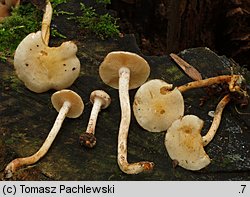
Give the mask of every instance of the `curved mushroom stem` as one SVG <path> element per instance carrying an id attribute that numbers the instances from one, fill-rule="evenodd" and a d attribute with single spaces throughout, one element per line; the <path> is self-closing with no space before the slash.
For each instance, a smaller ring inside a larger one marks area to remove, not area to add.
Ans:
<path id="1" fill-rule="evenodd" d="M 184 92 L 191 89 L 204 87 L 209 86 L 215 84 L 219 84 L 225 82 L 227 82 L 229 85 L 229 90 L 232 92 L 236 92 L 234 91 L 240 92 L 241 90 L 241 83 L 242 83 L 244 79 L 242 75 L 221 75 L 223 76 L 219 76 L 210 78 L 207 79 L 190 82 L 181 86 L 178 87 L 178 88 L 180 92 Z"/>
<path id="2" fill-rule="evenodd" d="M 102 104 L 102 100 L 100 98 L 96 97 L 94 101 L 90 116 L 90 117 L 87 128 L 86 133 L 85 131 L 82 135 L 81 133 L 79 140 L 81 145 L 85 146 L 89 148 L 91 148 L 95 146 L 96 144 L 96 140 L 95 135 L 94 137 L 95 131 L 96 123 L 99 112 L 101 109 Z"/>
<path id="3" fill-rule="evenodd" d="M 204 146 L 205 146 L 210 143 L 216 133 L 217 130 L 220 124 L 222 114 L 223 110 L 228 103 L 229 103 L 230 99 L 230 95 L 228 93 L 227 95 L 223 97 L 223 98 L 219 103 L 216 108 L 212 124 L 209 130 L 206 135 L 202 137 L 203 145 Z"/>
<path id="4" fill-rule="evenodd" d="M 137 174 L 144 171 L 148 171 L 152 169 L 154 165 L 153 162 L 143 161 L 135 163 L 130 164 L 127 160 L 127 141 L 128 133 L 131 117 L 131 110 L 129 96 L 129 89 L 130 71 L 127 67 L 123 67 L 119 69 L 119 96 L 121 108 L 121 120 L 119 129 L 118 140 L 118 159 L 117 157 L 118 164 L 120 168 L 124 173 L 131 174 Z"/>
<path id="5" fill-rule="evenodd" d="M 25 165 L 30 165 L 35 163 L 46 154 L 53 142 L 60 129 L 63 122 L 68 112 L 71 107 L 71 103 L 67 101 L 66 101 L 61 108 L 53 126 L 49 134 L 43 144 L 37 152 L 31 156 L 23 158 L 18 158 L 11 161 L 6 167 L 4 173 L 5 178 L 11 178 L 14 172 L 19 168 Z"/>
<path id="6" fill-rule="evenodd" d="M 46 3 L 45 12 L 43 16 L 41 32 L 42 32 L 42 37 L 45 44 L 48 45 L 49 41 L 50 33 L 50 27 L 52 16 L 53 11 L 52 8 L 51 4 L 49 0 L 46 0 Z"/>

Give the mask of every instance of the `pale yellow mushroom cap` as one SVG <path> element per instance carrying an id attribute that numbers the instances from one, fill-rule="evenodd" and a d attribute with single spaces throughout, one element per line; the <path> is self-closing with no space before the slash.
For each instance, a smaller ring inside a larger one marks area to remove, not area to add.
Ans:
<path id="1" fill-rule="evenodd" d="M 41 36 L 41 31 L 30 34 L 24 38 L 17 48 L 15 53 L 14 60 L 14 65 L 17 75 L 21 81 L 23 81 L 26 87 L 32 91 L 39 93 L 44 92 L 50 89 L 60 90 L 71 86 L 76 79 L 79 75 L 80 71 L 80 62 L 76 55 L 77 50 L 77 46 L 71 41 L 62 43 L 60 47 L 50 47 L 45 44 Z"/>
<path id="2" fill-rule="evenodd" d="M 65 89 L 55 92 L 51 97 L 51 101 L 54 108 L 59 112 L 65 101 L 67 101 L 71 103 L 71 107 L 70 107 L 69 111 L 66 116 L 70 118 L 75 118 L 79 117 L 82 113 L 84 109 L 84 104 L 81 98 L 78 94 L 73 91 Z"/>
<path id="3" fill-rule="evenodd" d="M 101 108 L 103 109 L 107 108 L 110 104 L 111 103 L 111 99 L 110 97 L 105 91 L 101 90 L 97 90 L 93 91 L 90 95 L 90 100 L 92 104 L 94 103 L 96 98 L 101 100 Z"/>
<path id="4" fill-rule="evenodd" d="M 168 130 L 165 137 L 165 144 L 167 151 L 169 155 L 172 160 L 176 160 L 179 166 L 189 170 L 199 170 L 209 165 L 211 161 L 209 157 L 204 150 L 202 137 L 200 133 L 204 122 L 196 116 L 192 115 L 187 115 L 182 118 L 175 121 Z"/>
<path id="5" fill-rule="evenodd" d="M 130 74 L 129 89 L 134 89 L 140 86 L 141 85 L 146 81 L 149 76 L 150 72 L 150 68 L 146 60 L 140 56 L 134 53 L 121 51 L 115 51 L 109 53 L 101 64 L 99 68 L 99 74 L 104 83 L 116 89 L 120 88 L 119 87 L 119 70 L 121 67 L 125 67 L 129 69 L 130 70 Z"/>
<path id="6" fill-rule="evenodd" d="M 173 121 L 183 116 L 184 112 L 184 102 L 181 92 L 176 88 L 172 89 L 172 85 L 165 82 L 164 80 L 155 79 L 147 82 L 140 87 L 137 91 L 135 95 L 133 105 L 133 109 L 134 115 L 139 125 L 148 131 L 153 132 L 158 132 L 165 131 L 169 128 Z"/>

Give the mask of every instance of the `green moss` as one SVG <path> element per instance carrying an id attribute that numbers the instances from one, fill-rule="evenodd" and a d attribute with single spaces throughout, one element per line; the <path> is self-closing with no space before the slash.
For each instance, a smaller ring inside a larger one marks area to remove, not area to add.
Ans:
<path id="1" fill-rule="evenodd" d="M 165 70 L 165 71 L 167 74 L 167 75 L 171 76 L 171 80 L 173 81 L 169 81 L 167 82 L 172 83 L 176 81 L 181 79 L 183 77 L 183 73 L 181 72 L 180 71 L 177 66 L 171 65 L 172 66 L 168 66 Z"/>
<path id="2" fill-rule="evenodd" d="M 18 92 L 21 92 L 22 90 L 23 84 L 16 76 L 10 75 L 6 75 L 8 76 L 3 76 L 3 78 L 2 78 L 6 87 L 9 87 L 14 90 Z"/>
<path id="3" fill-rule="evenodd" d="M 50 1 L 52 5 L 53 9 L 59 5 L 63 3 L 67 3 L 67 0 L 50 0 Z"/>
<path id="4" fill-rule="evenodd" d="M 104 39 L 117 36 L 119 35 L 119 32 L 117 23 L 117 19 L 113 17 L 108 13 L 101 15 L 97 14 L 95 9 L 92 7 L 88 7 L 86 6 L 82 3 L 80 3 L 82 14 L 81 16 L 72 16 L 67 19 L 74 20 L 78 23 L 80 27 L 91 32 L 95 34 L 102 39 Z"/>
<path id="5" fill-rule="evenodd" d="M 111 0 L 96 0 L 97 4 L 98 3 L 111 4 Z"/>

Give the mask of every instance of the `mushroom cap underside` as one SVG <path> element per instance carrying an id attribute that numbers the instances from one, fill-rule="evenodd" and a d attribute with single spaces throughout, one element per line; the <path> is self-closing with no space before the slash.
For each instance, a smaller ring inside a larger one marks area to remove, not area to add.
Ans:
<path id="1" fill-rule="evenodd" d="M 150 67 L 146 60 L 140 56 L 136 54 L 131 52 L 119 51 L 115 51 L 109 53 L 101 64 L 99 68 L 99 74 L 104 83 L 116 89 L 120 88 L 119 87 L 119 69 L 123 67 L 125 67 L 129 69 L 130 70 L 130 74 L 129 89 L 134 89 L 138 87 L 144 83 L 147 79 L 149 77 L 150 71 Z"/>
<path id="2" fill-rule="evenodd" d="M 82 113 L 84 109 L 84 104 L 81 98 L 78 94 L 71 90 L 64 89 L 54 93 L 51 97 L 51 101 L 54 108 L 59 112 L 64 103 L 65 102 L 67 101 L 71 103 L 71 106 L 66 116 L 70 118 L 75 118 L 79 117 Z"/>
<path id="3" fill-rule="evenodd" d="M 204 122 L 196 116 L 192 115 L 187 115 L 182 118 L 175 121 L 173 123 L 168 130 L 165 137 L 165 145 L 168 153 L 171 159 L 177 161 L 178 165 L 186 169 L 191 170 L 199 170 L 209 165 L 211 161 L 209 157 L 204 150 L 203 145 L 202 137 L 200 133 Z"/>
<path id="4" fill-rule="evenodd" d="M 77 46 L 71 41 L 62 43 L 59 47 L 49 47 L 44 43 L 41 35 L 41 31 L 27 35 L 18 46 L 15 53 L 14 60 L 14 65 L 16 73 L 20 80 L 24 82 L 25 86 L 32 91 L 39 93 L 44 92 L 50 89 L 54 89 L 58 90 L 66 88 L 72 85 L 73 83 L 79 75 L 80 71 L 80 62 L 76 55 L 77 50 Z"/>
<path id="5" fill-rule="evenodd" d="M 147 82 L 140 87 L 137 91 L 135 95 L 133 105 L 133 109 L 134 115 L 139 125 L 148 131 L 153 132 L 158 132 L 165 131 L 171 126 L 172 122 L 184 115 L 184 103 L 183 96 L 177 88 L 172 89 L 172 85 L 165 82 L 165 81 L 158 79 L 154 79 Z"/>

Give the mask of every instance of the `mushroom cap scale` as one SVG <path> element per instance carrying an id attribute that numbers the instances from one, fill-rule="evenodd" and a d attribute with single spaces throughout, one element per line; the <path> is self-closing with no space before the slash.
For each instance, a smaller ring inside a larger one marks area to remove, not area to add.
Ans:
<path id="1" fill-rule="evenodd" d="M 153 132 L 157 132 L 166 131 L 172 123 L 174 121 L 179 118 L 183 116 L 184 112 L 184 102 L 181 92 L 176 88 L 172 89 L 172 85 L 165 82 L 165 81 L 158 79 L 154 79 L 147 82 L 140 87 L 137 91 L 135 95 L 133 105 L 133 109 L 134 115 L 139 125 L 148 131 Z"/>
<path id="2" fill-rule="evenodd" d="M 177 161 L 178 165 L 186 169 L 191 170 L 199 170 L 209 165 L 211 161 L 209 157 L 204 150 L 202 137 L 200 133 L 203 126 L 204 122 L 196 116 L 192 115 L 187 115 L 182 118 L 175 121 L 168 130 L 165 137 L 165 145 L 168 153 L 171 159 Z"/>
<path id="3" fill-rule="evenodd" d="M 149 65 L 145 59 L 135 53 L 122 51 L 115 51 L 109 53 L 101 64 L 99 68 L 99 74 L 104 83 L 116 89 L 120 88 L 119 87 L 119 69 L 123 67 L 125 67 L 129 69 L 130 70 L 130 74 L 129 89 L 134 89 L 138 87 L 144 83 L 147 79 L 148 78 L 150 73 L 150 69 Z"/>
<path id="4" fill-rule="evenodd" d="M 84 104 L 80 96 L 74 92 L 73 91 L 64 89 L 65 90 L 58 91 L 54 93 L 51 97 L 51 101 L 54 108 L 59 112 L 64 103 L 65 102 L 67 101 L 71 103 L 71 107 L 70 107 L 69 111 L 66 116 L 70 118 L 75 118 L 79 117 L 82 113 L 84 109 Z"/>
<path id="5" fill-rule="evenodd" d="M 34 92 L 39 93 L 44 92 L 50 89 L 54 89 L 59 90 L 66 88 L 72 85 L 75 80 L 79 75 L 80 71 L 80 62 L 76 55 L 77 50 L 77 46 L 71 41 L 62 43 L 60 47 L 49 47 L 44 43 L 41 35 L 41 31 L 27 35 L 18 46 L 15 53 L 14 60 L 14 65 L 16 73 L 20 80 L 22 80 L 27 88 Z"/>

